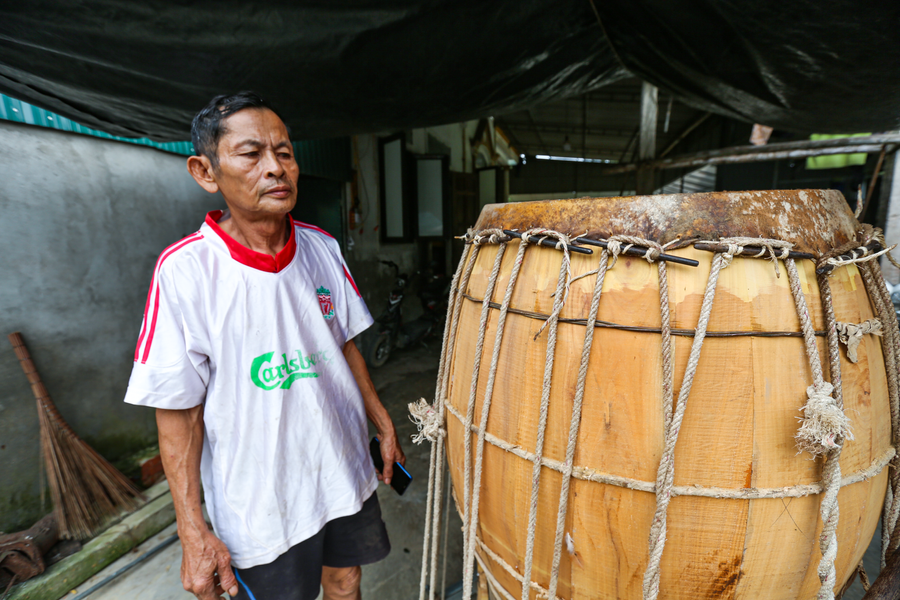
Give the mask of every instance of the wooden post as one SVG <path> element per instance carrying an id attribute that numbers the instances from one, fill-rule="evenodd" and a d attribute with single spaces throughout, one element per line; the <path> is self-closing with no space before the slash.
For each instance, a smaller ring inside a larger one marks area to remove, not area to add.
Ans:
<path id="1" fill-rule="evenodd" d="M 900 596 L 900 552 L 895 551 L 892 556 L 888 559 L 885 567 L 863 598 L 863 600 L 894 600 Z"/>
<path id="2" fill-rule="evenodd" d="M 642 86 L 638 158 L 639 163 L 652 160 L 655 156 L 656 148 L 656 138 L 658 107 L 658 88 L 644 81 Z M 652 194 L 654 190 L 654 171 L 652 167 L 640 167 L 637 172 L 636 194 L 640 195 Z"/>
<path id="3" fill-rule="evenodd" d="M 882 184 L 884 189 L 889 189 L 889 195 L 887 199 L 887 212 L 884 225 L 885 240 L 889 246 L 900 242 L 900 159 L 895 155 L 889 158 L 885 170 L 885 178 Z M 885 258 L 881 263 L 885 278 L 893 285 L 900 283 L 900 271 Z"/>
<path id="4" fill-rule="evenodd" d="M 479 564 L 477 569 L 478 573 L 477 600 L 489 600 L 489 594 L 488 587 L 487 578 Z"/>

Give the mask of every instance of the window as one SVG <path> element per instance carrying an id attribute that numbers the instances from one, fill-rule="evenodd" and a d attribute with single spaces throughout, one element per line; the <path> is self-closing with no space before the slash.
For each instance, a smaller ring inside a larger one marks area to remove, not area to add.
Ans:
<path id="1" fill-rule="evenodd" d="M 382 242 L 410 242 L 414 235 L 414 223 L 411 217 L 413 213 L 409 181 L 411 175 L 409 165 L 410 160 L 406 150 L 403 133 L 379 140 L 381 235 Z"/>
<path id="2" fill-rule="evenodd" d="M 448 222 L 447 215 L 448 204 L 445 200 L 448 180 L 448 160 L 446 156 L 432 155 L 416 156 L 416 181 L 418 216 L 418 236 L 423 237 L 441 237 L 445 235 Z"/>

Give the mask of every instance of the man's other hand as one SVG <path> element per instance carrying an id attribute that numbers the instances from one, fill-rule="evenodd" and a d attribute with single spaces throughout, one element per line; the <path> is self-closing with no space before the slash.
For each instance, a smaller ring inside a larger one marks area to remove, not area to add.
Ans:
<path id="1" fill-rule="evenodd" d="M 385 433 L 379 432 L 380 448 L 384 466 L 382 473 L 377 473 L 378 479 L 384 481 L 385 484 L 390 484 L 393 473 L 393 466 L 396 461 L 405 467 L 405 456 L 399 443 L 395 432 L 392 427 L 389 433 Z"/>
<path id="2" fill-rule="evenodd" d="M 189 535 L 182 538 L 183 555 L 181 569 L 181 578 L 184 589 L 192 593 L 200 600 L 218 600 L 225 591 L 233 598 L 238 592 L 238 584 L 231 567 L 231 556 L 224 543 L 209 531 L 196 535 Z"/>

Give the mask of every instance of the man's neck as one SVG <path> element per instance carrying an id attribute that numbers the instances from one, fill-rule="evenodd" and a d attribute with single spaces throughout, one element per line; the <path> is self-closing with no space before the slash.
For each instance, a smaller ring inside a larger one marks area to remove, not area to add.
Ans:
<path id="1" fill-rule="evenodd" d="M 227 209 L 218 223 L 221 229 L 238 243 L 254 251 L 275 257 L 286 245 L 290 235 L 290 231 L 287 225 L 286 215 L 267 215 L 261 218 L 249 218 Z"/>

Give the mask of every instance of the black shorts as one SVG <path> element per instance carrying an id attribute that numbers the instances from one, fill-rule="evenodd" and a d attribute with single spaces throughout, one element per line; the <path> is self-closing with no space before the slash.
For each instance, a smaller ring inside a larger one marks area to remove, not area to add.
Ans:
<path id="1" fill-rule="evenodd" d="M 390 553 L 390 544 L 376 493 L 373 493 L 356 514 L 329 521 L 317 534 L 290 548 L 271 563 L 246 569 L 233 569 L 239 584 L 239 592 L 234 598 L 240 600 L 315 600 L 319 592 L 323 566 L 342 568 L 374 563 L 385 558 Z"/>

